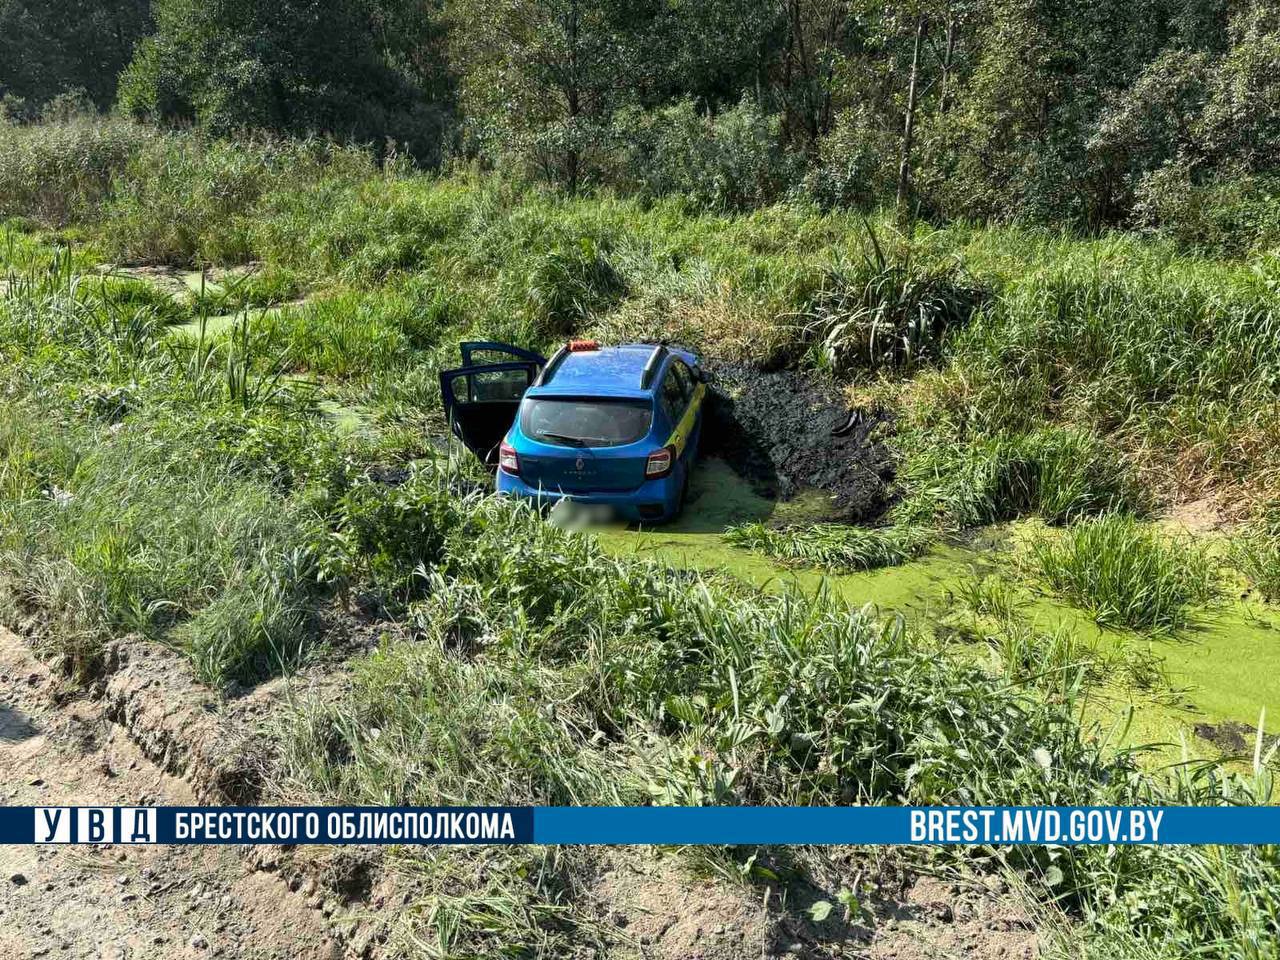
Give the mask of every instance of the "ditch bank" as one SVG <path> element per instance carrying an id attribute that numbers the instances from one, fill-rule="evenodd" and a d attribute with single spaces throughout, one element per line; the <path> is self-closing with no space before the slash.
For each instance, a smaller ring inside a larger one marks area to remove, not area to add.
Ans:
<path id="1" fill-rule="evenodd" d="M 888 411 L 851 409 L 832 388 L 817 377 L 793 370 L 765 372 L 743 364 L 709 360 L 704 366 L 712 376 L 712 398 L 703 427 L 703 452 L 722 459 L 766 498 L 788 501 L 810 492 L 825 496 L 830 521 L 867 522 L 879 518 L 891 504 L 896 465 L 885 438 L 893 422 Z"/>

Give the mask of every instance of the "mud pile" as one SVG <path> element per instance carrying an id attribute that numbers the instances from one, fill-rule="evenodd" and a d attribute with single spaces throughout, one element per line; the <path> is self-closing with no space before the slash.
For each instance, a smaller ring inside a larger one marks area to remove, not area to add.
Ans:
<path id="1" fill-rule="evenodd" d="M 814 376 L 790 370 L 761 372 L 746 365 L 709 361 L 704 366 L 713 376 L 712 401 L 704 427 L 705 452 L 724 458 L 738 473 L 751 481 L 764 496 L 787 500 L 806 490 L 820 490 L 831 497 L 834 518 L 849 521 L 868 521 L 882 514 L 889 504 L 894 473 L 893 457 L 883 440 L 890 415 L 882 411 L 851 410 L 830 387 Z"/>

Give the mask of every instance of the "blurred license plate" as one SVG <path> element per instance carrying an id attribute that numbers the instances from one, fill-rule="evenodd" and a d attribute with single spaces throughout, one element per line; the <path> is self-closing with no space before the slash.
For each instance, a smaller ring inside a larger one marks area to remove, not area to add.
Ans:
<path id="1" fill-rule="evenodd" d="M 610 524 L 617 518 L 615 508 L 607 504 L 583 503 L 565 497 L 554 505 L 550 513 L 551 520 L 558 525 L 568 527 L 591 526 Z"/>

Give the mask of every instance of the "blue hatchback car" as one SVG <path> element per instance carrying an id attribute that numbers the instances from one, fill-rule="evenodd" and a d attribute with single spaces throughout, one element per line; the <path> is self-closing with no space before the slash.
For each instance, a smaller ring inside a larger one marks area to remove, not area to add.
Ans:
<path id="1" fill-rule="evenodd" d="M 676 517 L 682 509 L 700 437 L 708 380 L 693 353 L 667 345 L 633 344 L 603 347 L 594 341 L 570 341 L 549 359 L 501 342 L 462 343 L 463 366 L 440 374 L 445 410 L 455 436 L 495 470 L 497 492 L 552 504 L 562 499 L 610 508 L 615 515 L 631 521 L 659 522 Z"/>

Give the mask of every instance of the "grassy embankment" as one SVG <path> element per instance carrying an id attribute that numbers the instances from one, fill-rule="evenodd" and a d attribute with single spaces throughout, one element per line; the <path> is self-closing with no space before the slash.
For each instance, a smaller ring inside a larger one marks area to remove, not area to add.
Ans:
<path id="1" fill-rule="evenodd" d="M 416 640 L 393 642 L 356 667 L 351 691 L 334 701 L 303 704 L 280 734 L 282 788 L 290 796 L 356 802 L 1031 802 L 1266 801 L 1272 788 L 1263 750 L 1243 776 L 1200 766 L 1173 776 L 1144 772 L 1080 718 L 1083 706 L 1117 663 L 1146 683 L 1142 660 L 1099 660 L 1073 634 L 1026 615 L 1016 578 L 1138 631 L 1180 628 L 1224 579 L 1213 563 L 1154 536 L 1140 520 L 1184 490 L 1216 491 L 1256 519 L 1229 554 L 1262 594 L 1271 595 L 1277 540 L 1265 505 L 1276 487 L 1280 322 L 1277 263 L 1207 264 L 1129 237 L 1082 241 L 1019 230 L 954 228 L 873 244 L 856 217 L 781 206 L 730 219 L 611 199 L 563 199 L 474 179 L 439 180 L 375 168 L 361 155 L 314 145 L 218 144 L 109 124 L 0 131 L 0 209 L 14 219 L 0 248 L 8 278 L 0 307 L 0 569 L 5 620 L 24 624 L 70 670 L 92 677 L 111 636 L 137 631 L 185 652 L 208 683 L 250 682 L 323 648 L 323 618 L 354 604 L 412 628 Z M 904 494 L 885 532 L 738 533 L 786 560 L 855 569 L 911 557 L 926 540 L 982 525 L 1038 516 L 1032 539 L 986 580 L 951 584 L 959 600 L 949 623 L 854 612 L 840 596 L 744 591 L 738 581 L 605 554 L 593 540 L 550 528 L 528 513 L 475 496 L 476 473 L 427 439 L 441 432 L 434 375 L 466 334 L 546 346 L 574 331 L 607 337 L 672 336 L 728 357 L 815 366 L 898 412 Z M 1098 955 L 1268 956 L 1280 895 L 1275 850 L 1002 851 L 998 857 L 1088 923 L 1084 949 Z M 413 855 L 432 892 L 401 931 L 459 955 L 522 942 L 551 951 L 608 937 L 572 909 L 590 853 L 522 851 L 441 860 Z M 254 278 L 212 293 L 172 296 L 143 281 L 94 275 L 97 263 L 142 261 L 178 265 L 262 263 Z M 755 879 L 750 864 L 716 852 L 712 861 Z M 359 429 L 336 429 L 334 410 L 358 410 Z M 307 295 L 307 305 L 254 311 Z M 975 638 L 998 654 L 975 659 Z"/>

